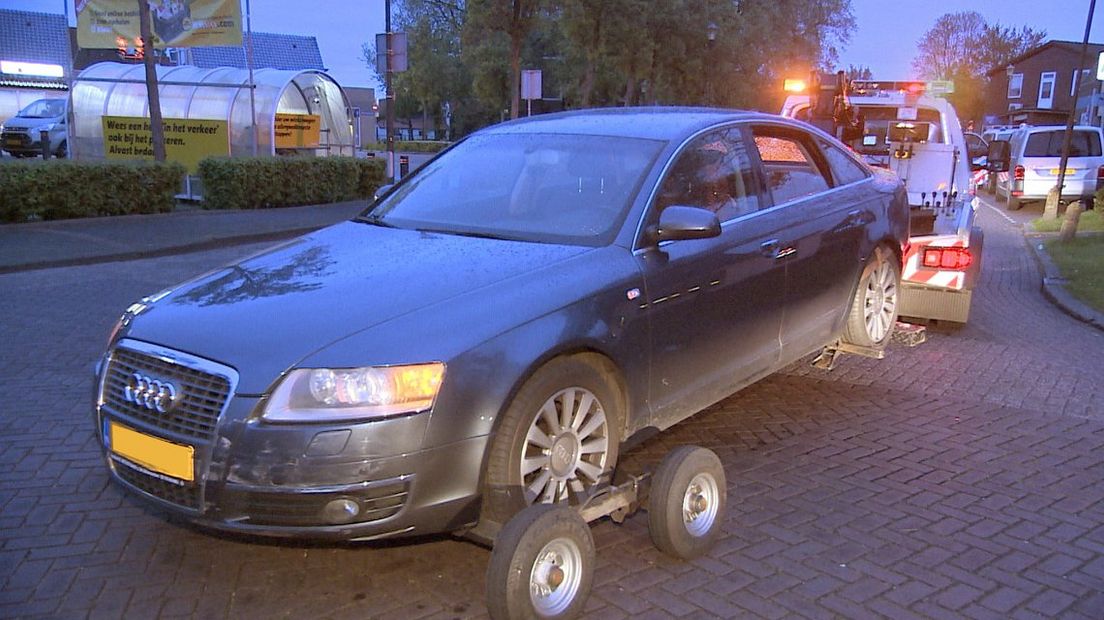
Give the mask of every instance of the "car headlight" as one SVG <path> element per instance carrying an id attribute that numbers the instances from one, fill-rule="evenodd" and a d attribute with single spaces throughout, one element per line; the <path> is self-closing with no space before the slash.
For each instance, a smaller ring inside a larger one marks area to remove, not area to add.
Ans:
<path id="1" fill-rule="evenodd" d="M 275 422 L 313 422 L 375 419 L 426 411 L 432 407 L 443 379 L 445 364 L 438 362 L 412 365 L 334 369 L 322 368 L 293 370 L 279 384 L 266 404 L 262 419 Z"/>

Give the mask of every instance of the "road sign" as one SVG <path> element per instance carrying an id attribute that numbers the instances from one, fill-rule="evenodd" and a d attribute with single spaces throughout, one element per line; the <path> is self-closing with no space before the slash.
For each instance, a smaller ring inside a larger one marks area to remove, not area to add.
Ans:
<path id="1" fill-rule="evenodd" d="M 536 100 L 542 98 L 542 74 L 541 70 L 523 70 L 521 76 L 521 98 L 527 100 Z"/>
<path id="2" fill-rule="evenodd" d="M 401 33 L 392 33 L 392 42 L 391 49 L 392 55 L 391 72 L 405 72 L 408 67 L 407 44 L 407 34 Z M 382 76 L 387 72 L 387 33 L 377 33 L 376 38 L 376 65 L 377 73 Z"/>

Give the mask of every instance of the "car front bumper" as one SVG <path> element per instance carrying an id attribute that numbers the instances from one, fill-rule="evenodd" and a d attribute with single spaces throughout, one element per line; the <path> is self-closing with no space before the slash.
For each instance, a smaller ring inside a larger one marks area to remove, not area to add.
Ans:
<path id="1" fill-rule="evenodd" d="M 162 419 L 174 414 L 148 413 L 145 408 L 113 396 L 122 389 L 117 376 L 126 379 L 136 372 L 174 382 L 182 392 L 193 389 L 166 364 L 136 368 L 131 358 L 121 370 L 119 361 L 108 357 L 97 370 L 96 429 L 112 478 L 144 499 L 197 524 L 214 529 L 266 536 L 338 540 L 360 540 L 461 531 L 474 524 L 478 517 L 480 476 L 487 436 L 472 437 L 433 447 L 422 446 L 431 413 L 361 423 L 273 424 L 259 419 L 263 399 L 232 394 L 232 389 L 210 432 L 192 433 L 193 420 L 169 424 Z M 165 453 L 187 454 L 187 466 L 170 467 L 160 460 Z M 121 441 L 129 437 L 157 448 L 153 452 L 136 450 Z"/>

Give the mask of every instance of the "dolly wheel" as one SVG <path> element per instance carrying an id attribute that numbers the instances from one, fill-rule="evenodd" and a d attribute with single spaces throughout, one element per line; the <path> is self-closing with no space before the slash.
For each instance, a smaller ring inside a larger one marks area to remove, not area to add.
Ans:
<path id="1" fill-rule="evenodd" d="M 711 450 L 695 446 L 684 446 L 674 449 L 664 458 L 654 476 L 648 504 L 650 533 L 653 542 L 658 549 L 674 557 L 687 560 L 697 557 L 709 550 L 720 532 L 726 498 L 726 481 L 723 467 L 717 455 Z"/>
<path id="2" fill-rule="evenodd" d="M 535 618 L 573 618 L 581 614 L 592 586 L 595 557 L 595 550 L 589 526 L 575 510 L 564 505 L 536 504 L 521 511 L 506 524 L 496 539 L 487 574 L 487 605 L 491 617 L 496 619 Z"/>

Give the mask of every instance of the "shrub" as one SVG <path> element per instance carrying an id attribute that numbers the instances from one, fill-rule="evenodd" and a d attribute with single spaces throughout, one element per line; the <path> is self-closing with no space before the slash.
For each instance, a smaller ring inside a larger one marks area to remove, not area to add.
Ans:
<path id="1" fill-rule="evenodd" d="M 396 141 L 395 146 L 396 152 L 415 153 L 436 153 L 446 148 L 452 144 L 451 142 L 433 141 Z M 385 143 L 370 143 L 363 146 L 365 150 L 378 152 L 387 151 L 387 147 Z"/>
<path id="2" fill-rule="evenodd" d="M 199 163 L 199 173 L 204 185 L 204 209 L 250 209 L 330 203 L 370 197 L 384 181 L 384 162 L 348 157 L 247 157 L 243 158 L 206 158 Z"/>
<path id="3" fill-rule="evenodd" d="M 167 212 L 172 210 L 186 169 L 178 163 L 134 162 L 87 162 L 53 160 L 30 162 L 11 162 L 0 166 L 0 220 L 14 222 L 43 219 L 49 220 L 96 216 Z"/>

